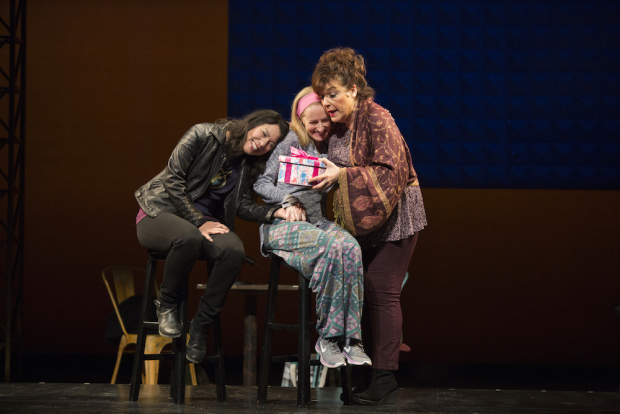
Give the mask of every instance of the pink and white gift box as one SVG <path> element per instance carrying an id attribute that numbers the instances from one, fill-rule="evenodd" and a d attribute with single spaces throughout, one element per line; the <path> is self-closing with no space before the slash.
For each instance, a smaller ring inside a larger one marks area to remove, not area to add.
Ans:
<path id="1" fill-rule="evenodd" d="M 293 156 L 279 156 L 279 165 L 278 182 L 310 187 L 314 184 L 309 184 L 308 181 L 311 178 L 321 174 L 325 171 L 326 165 L 315 157 L 308 157 L 308 158 Z"/>

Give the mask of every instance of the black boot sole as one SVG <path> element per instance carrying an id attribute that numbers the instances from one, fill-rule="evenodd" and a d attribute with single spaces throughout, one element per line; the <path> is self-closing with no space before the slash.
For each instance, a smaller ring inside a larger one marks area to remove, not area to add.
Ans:
<path id="1" fill-rule="evenodd" d="M 196 364 L 201 364 L 204 359 L 204 357 L 199 361 L 192 358 L 190 358 L 186 353 L 186 359 L 190 362 Z"/>
<path id="2" fill-rule="evenodd" d="M 159 334 L 161 337 L 170 338 L 177 338 L 181 337 L 181 333 L 175 334 L 176 335 L 171 335 L 165 334 L 160 331 L 159 330 Z"/>
<path id="3" fill-rule="evenodd" d="M 352 399 L 351 399 L 354 403 L 362 405 L 372 405 L 391 404 L 395 404 L 397 397 L 397 389 L 385 395 L 381 400 L 368 400 L 362 399 L 353 395 Z"/>

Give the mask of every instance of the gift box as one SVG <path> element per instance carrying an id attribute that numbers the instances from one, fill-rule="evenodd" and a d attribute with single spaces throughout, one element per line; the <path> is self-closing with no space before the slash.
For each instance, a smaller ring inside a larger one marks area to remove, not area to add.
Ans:
<path id="1" fill-rule="evenodd" d="M 311 178 L 321 174 L 325 171 L 326 165 L 314 157 L 310 158 L 287 156 L 279 156 L 279 168 L 278 181 L 291 184 L 310 187 L 315 184 L 309 184 L 308 181 Z"/>

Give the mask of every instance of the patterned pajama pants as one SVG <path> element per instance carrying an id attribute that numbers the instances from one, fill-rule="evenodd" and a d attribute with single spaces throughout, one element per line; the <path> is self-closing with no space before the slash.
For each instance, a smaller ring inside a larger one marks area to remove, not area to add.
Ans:
<path id="1" fill-rule="evenodd" d="M 360 247 L 357 241 L 347 232 L 333 222 L 321 222 L 314 225 L 307 222 L 289 222 L 277 219 L 272 225 L 265 225 L 264 250 L 280 257 L 290 266 L 301 273 L 310 281 L 309 286 L 316 295 L 317 331 L 322 338 L 348 338 L 361 339 L 360 321 L 364 295 L 363 288 L 363 267 Z"/>

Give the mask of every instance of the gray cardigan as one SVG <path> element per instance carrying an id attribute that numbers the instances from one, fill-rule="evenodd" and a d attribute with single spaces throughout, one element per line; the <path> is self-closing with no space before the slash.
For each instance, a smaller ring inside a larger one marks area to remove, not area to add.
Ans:
<path id="1" fill-rule="evenodd" d="M 267 162 L 265 172 L 258 177 L 253 186 L 254 191 L 262 198 L 265 203 L 272 204 L 281 205 L 283 200 L 286 195 L 291 194 L 298 198 L 301 202 L 306 210 L 307 217 L 311 224 L 315 224 L 321 221 L 327 221 L 326 214 L 326 210 L 327 192 L 323 191 L 312 190 L 311 187 L 307 187 L 278 182 L 279 160 L 280 155 L 290 156 L 290 146 L 303 150 L 311 156 L 321 157 L 316 148 L 312 143 L 306 147 L 302 147 L 296 134 L 291 129 L 283 141 L 279 143 L 270 156 Z"/>

